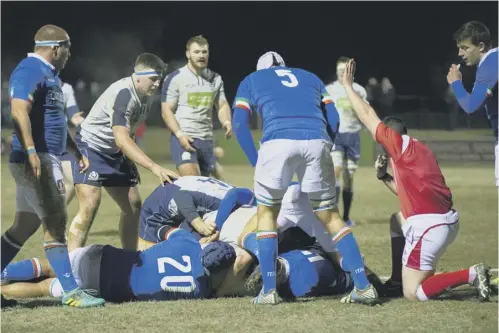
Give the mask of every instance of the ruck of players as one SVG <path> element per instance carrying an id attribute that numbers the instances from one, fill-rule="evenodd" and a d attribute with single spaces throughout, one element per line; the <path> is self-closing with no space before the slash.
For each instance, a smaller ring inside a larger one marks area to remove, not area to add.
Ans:
<path id="1" fill-rule="evenodd" d="M 374 306 L 400 297 L 419 302 L 433 300 L 456 287 L 467 286 L 478 300 L 485 303 L 497 288 L 497 279 L 491 281 L 490 263 L 462 262 L 461 270 L 438 272 L 441 257 L 457 238 L 463 220 L 436 157 L 431 148 L 411 135 L 411 130 L 396 114 L 381 118 L 368 100 L 366 90 L 355 81 L 356 60 L 346 54 L 335 61 L 336 80 L 326 86 L 317 75 L 285 59 L 277 52 L 269 50 L 254 60 L 254 71 L 243 74 L 231 107 L 226 96 L 222 76 L 209 68 L 210 52 L 209 41 L 200 34 L 185 41 L 186 65 L 169 73 L 167 63 L 153 53 L 138 54 L 127 75 L 108 86 L 86 113 L 79 109 L 72 87 L 58 77 L 71 57 L 70 33 L 60 26 L 45 25 L 35 33 L 33 51 L 18 63 L 9 80 L 10 111 L 15 126 L 8 166 L 16 187 L 15 219 L 1 237 L 1 278 L 2 308 L 14 306 L 21 298 L 50 297 L 59 299 L 63 306 L 79 308 L 102 307 L 106 302 L 157 301 L 248 296 L 255 305 L 276 305 L 303 297 L 339 295 L 339 302 Z M 374 266 L 368 266 L 370 254 L 355 236 L 357 226 L 350 213 L 352 204 L 362 205 L 362 198 L 354 197 L 354 188 L 364 186 L 353 182 L 361 154 L 360 130 L 365 129 L 382 149 L 374 164 L 372 175 L 385 185 L 386 191 L 400 207 L 385 219 L 391 252 L 391 273 L 387 278 Z M 495 178 L 499 187 L 498 112 L 497 108 L 498 48 L 492 47 L 489 29 L 478 21 L 462 24 L 453 37 L 465 66 L 477 66 L 476 79 L 471 93 L 464 88 L 459 65 L 451 65 L 446 80 L 465 113 L 486 112 L 495 140 Z M 166 168 L 138 142 L 138 134 L 150 111 L 156 94 L 160 95 L 161 113 L 176 170 Z M 225 152 L 215 144 L 212 114 L 216 115 L 225 140 L 236 140 L 251 166 L 252 186 L 246 187 L 225 181 L 221 157 Z M 98 223 L 103 188 L 120 211 L 114 225 L 122 247 L 92 243 L 91 228 Z M 33 258 L 20 258 L 17 253 L 41 225 L 44 252 Z M 263 123 L 263 133 L 257 148 L 248 122 L 255 112 Z M 156 178 L 155 188 L 142 187 L 138 166 Z M 68 217 L 67 203 L 78 201 L 78 212 Z"/>

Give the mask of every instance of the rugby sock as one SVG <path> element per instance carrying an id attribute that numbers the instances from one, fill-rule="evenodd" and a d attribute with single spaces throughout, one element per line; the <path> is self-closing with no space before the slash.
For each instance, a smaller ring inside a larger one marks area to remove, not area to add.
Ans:
<path id="1" fill-rule="evenodd" d="M 31 258 L 33 259 L 24 260 L 9 264 L 1 273 L 1 279 L 17 281 L 25 281 L 33 279 L 40 277 L 41 273 L 41 266 L 39 260 L 36 258 Z"/>
<path id="2" fill-rule="evenodd" d="M 476 270 L 472 267 L 463 270 L 435 275 L 427 279 L 418 287 L 416 295 L 420 301 L 425 301 L 433 297 L 437 296 L 441 294 L 447 290 L 455 287 L 467 284 L 472 283 L 476 276 Z"/>
<path id="3" fill-rule="evenodd" d="M 335 187 L 336 192 L 335 203 L 336 207 L 338 205 L 341 189 L 341 185 L 339 181 L 337 180 Z"/>
<path id="4" fill-rule="evenodd" d="M 258 258 L 259 255 L 257 237 L 257 233 L 255 232 L 251 232 L 253 233 L 248 233 L 243 239 L 242 246 L 243 244 L 243 248 L 250 252 Z"/>
<path id="5" fill-rule="evenodd" d="M 256 235 L 256 239 L 258 244 L 259 252 L 258 256 L 263 282 L 263 292 L 267 294 L 269 290 L 276 289 L 276 268 L 278 239 L 277 238 L 277 232 L 273 231 L 259 231 Z"/>
<path id="6" fill-rule="evenodd" d="M 60 282 L 65 292 L 68 292 L 77 288 L 79 288 L 75 280 L 72 272 L 71 265 L 66 244 L 54 241 L 49 242 L 45 242 L 44 245 L 46 256 L 52 268 Z"/>
<path id="7" fill-rule="evenodd" d="M 2 235 L 0 248 L 1 252 L 1 271 L 3 272 L 4 270 L 17 254 L 23 245 L 15 241 L 8 231 Z"/>
<path id="8" fill-rule="evenodd" d="M 367 278 L 364 268 L 364 264 L 360 253 L 359 248 L 354 236 L 349 227 L 345 227 L 333 236 L 333 243 L 335 244 L 343 258 L 342 266 L 348 269 L 354 281 L 355 287 L 360 290 L 367 288 L 370 284 Z"/>
<path id="9" fill-rule="evenodd" d="M 402 262 L 403 252 L 405 245 L 405 237 L 396 233 L 391 232 L 391 241 L 392 263 L 392 267 L 391 280 L 395 282 L 402 282 Z"/>
<path id="10" fill-rule="evenodd" d="M 344 188 L 342 192 L 343 204 L 344 209 L 343 212 L 343 219 L 346 221 L 350 220 L 349 219 L 349 214 L 352 201 L 353 197 L 353 191 L 350 189 Z"/>

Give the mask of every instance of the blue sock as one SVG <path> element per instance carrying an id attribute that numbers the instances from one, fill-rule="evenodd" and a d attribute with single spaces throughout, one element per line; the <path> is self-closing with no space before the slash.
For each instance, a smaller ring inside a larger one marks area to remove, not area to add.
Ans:
<path id="1" fill-rule="evenodd" d="M 335 187 L 336 191 L 335 204 L 336 207 L 338 205 L 341 189 L 341 187 L 339 183 L 337 183 Z"/>
<path id="2" fill-rule="evenodd" d="M 263 292 L 267 294 L 269 290 L 276 289 L 276 272 L 277 250 L 278 243 L 277 240 L 277 232 L 273 231 L 259 231 L 256 236 L 257 241 L 259 250 L 259 263 L 263 281 Z"/>
<path id="3" fill-rule="evenodd" d="M 23 244 L 19 244 L 17 241 L 13 240 L 12 236 L 7 232 L 2 235 L 0 243 L 1 259 L 1 271 L 3 272 L 5 268 L 13 259 L 17 254 L 21 248 Z"/>
<path id="4" fill-rule="evenodd" d="M 257 234 L 258 233 L 254 232 L 247 234 L 243 239 L 242 245 L 244 249 L 245 249 L 250 252 L 258 258 L 259 254 L 258 247 L 258 243 L 256 238 Z"/>
<path id="5" fill-rule="evenodd" d="M 36 257 L 31 259 L 24 260 L 9 264 L 1 273 L 1 280 L 26 281 L 31 280 L 40 277 L 41 273 L 41 266 L 39 261 Z"/>
<path id="6" fill-rule="evenodd" d="M 45 242 L 44 245 L 46 256 L 52 268 L 60 282 L 65 292 L 68 292 L 79 287 L 76 282 L 72 273 L 71 264 L 69 258 L 67 246 L 66 244 L 61 243 L 54 241 L 50 242 Z"/>
<path id="7" fill-rule="evenodd" d="M 353 197 L 353 191 L 350 189 L 348 189 L 344 188 L 342 192 L 343 204 L 344 209 L 343 212 L 343 218 L 345 221 L 349 220 L 349 214 L 352 201 Z"/>
<path id="8" fill-rule="evenodd" d="M 343 258 L 342 266 L 349 270 L 356 288 L 362 290 L 369 286 L 370 284 L 365 273 L 363 261 L 356 241 L 349 227 L 345 227 L 333 236 L 333 241 Z"/>

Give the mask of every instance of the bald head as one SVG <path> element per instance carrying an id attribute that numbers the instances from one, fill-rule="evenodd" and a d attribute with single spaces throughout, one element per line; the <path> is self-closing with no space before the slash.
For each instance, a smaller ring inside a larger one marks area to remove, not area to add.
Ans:
<path id="1" fill-rule="evenodd" d="M 39 29 L 35 35 L 35 42 L 40 41 L 64 41 L 69 40 L 69 36 L 65 30 L 57 26 L 53 25 L 45 25 Z"/>

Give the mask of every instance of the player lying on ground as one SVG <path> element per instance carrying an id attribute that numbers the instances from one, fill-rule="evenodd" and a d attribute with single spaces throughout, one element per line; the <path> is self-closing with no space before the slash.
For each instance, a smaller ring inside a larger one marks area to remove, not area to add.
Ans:
<path id="1" fill-rule="evenodd" d="M 155 92 L 159 86 L 165 67 L 163 61 L 154 54 L 146 53 L 139 55 L 136 59 L 132 74 L 111 84 L 96 101 L 80 127 L 75 138 L 78 145 L 91 163 L 87 175 L 72 172 L 79 204 L 78 214 L 74 218 L 68 231 L 68 245 L 70 250 L 84 245 L 100 204 L 103 186 L 121 210 L 119 228 L 122 248 L 134 250 L 137 248 L 138 226 L 141 204 L 141 200 L 137 185 L 140 179 L 135 163 L 152 172 L 158 179 L 160 183 L 171 182 L 171 177 L 178 177 L 175 173 L 158 165 L 137 146 L 132 137 L 137 129 L 145 120 L 149 112 Z"/>
<path id="2" fill-rule="evenodd" d="M 195 238 L 182 229 L 172 229 L 165 240 L 144 251 L 135 251 L 119 249 L 109 245 L 92 245 L 70 251 L 72 270 L 79 286 L 83 289 L 93 289 L 97 295 L 110 302 L 124 302 L 138 300 L 165 300 L 210 298 L 223 282 L 236 256 L 232 247 L 223 242 L 213 242 L 202 248 Z M 43 277 L 47 278 L 39 282 L 17 282 L 2 286 L 2 294 L 11 297 L 23 298 L 48 296 L 57 297 L 62 296 L 62 288 L 49 263 L 45 258 L 35 258 L 10 264 L 2 273 L 3 284 L 7 279 L 19 281 L 27 281 Z"/>
<path id="3" fill-rule="evenodd" d="M 391 283 L 402 284 L 404 296 L 409 299 L 423 301 L 437 296 L 450 288 L 471 283 L 477 288 L 479 300 L 483 301 L 488 300 L 490 292 L 488 269 L 484 264 L 478 264 L 464 270 L 435 275 L 436 265 L 439 259 L 449 245 L 455 241 L 459 227 L 459 214 L 453 207 L 452 196 L 434 154 L 426 145 L 407 135 L 407 129 L 400 119 L 393 117 L 388 117 L 381 121 L 376 114 L 374 109 L 357 94 L 352 85 L 356 62 L 352 60 L 347 63 L 343 78 L 343 84 L 355 110 L 359 118 L 375 139 L 383 148 L 387 156 L 379 166 L 378 177 L 399 199 L 402 213 L 393 215 L 390 221 L 390 229 L 392 248 L 392 270 Z M 393 171 L 393 177 L 387 173 L 388 157 Z"/>
<path id="4" fill-rule="evenodd" d="M 298 297 L 311 294 L 336 294 L 351 291 L 351 280 L 338 264 L 334 266 L 333 261 L 338 263 L 338 255 L 335 250 L 331 239 L 325 231 L 321 223 L 315 216 L 305 193 L 301 192 L 299 184 L 292 184 L 288 189 L 283 199 L 281 211 L 278 217 L 279 253 L 284 252 L 277 264 L 278 272 L 288 272 L 283 275 L 278 275 L 278 289 L 282 285 L 291 284 L 287 288 L 283 288 L 286 297 Z M 224 219 L 220 233 L 219 239 L 232 245 L 236 251 L 237 256 L 232 273 L 232 279 L 227 279 L 224 288 L 220 288 L 217 292 L 217 296 L 250 295 L 255 296 L 255 286 L 261 287 L 260 281 L 261 274 L 259 270 L 251 273 L 251 268 L 255 258 L 250 253 L 257 254 L 256 239 L 256 207 L 244 206 L 229 214 L 221 209 L 217 212 L 217 219 Z M 383 287 L 377 277 L 366 267 L 370 281 L 376 283 L 376 288 L 382 290 L 382 295 L 385 296 Z M 253 276 L 245 289 L 241 288 L 249 273 Z M 192 233 L 193 231 L 185 222 L 180 226 Z M 198 240 L 203 241 L 202 235 L 197 235 Z M 288 263 L 282 267 L 281 262 Z M 316 245 L 316 239 L 320 241 Z M 329 288 L 333 285 L 338 287 Z"/>
<path id="5" fill-rule="evenodd" d="M 225 210 L 231 211 L 234 207 L 253 202 L 253 193 L 250 189 L 235 188 L 215 179 L 203 177 L 197 178 L 186 179 L 180 178 L 176 184 L 159 185 L 145 200 L 140 215 L 139 238 L 139 249 L 143 250 L 163 240 L 171 228 L 178 227 L 184 220 L 203 236 L 209 236 L 221 229 L 221 223 L 215 217 L 205 224 L 203 216 L 218 209 L 223 205 Z M 193 190 L 184 190 L 188 188 Z"/>

